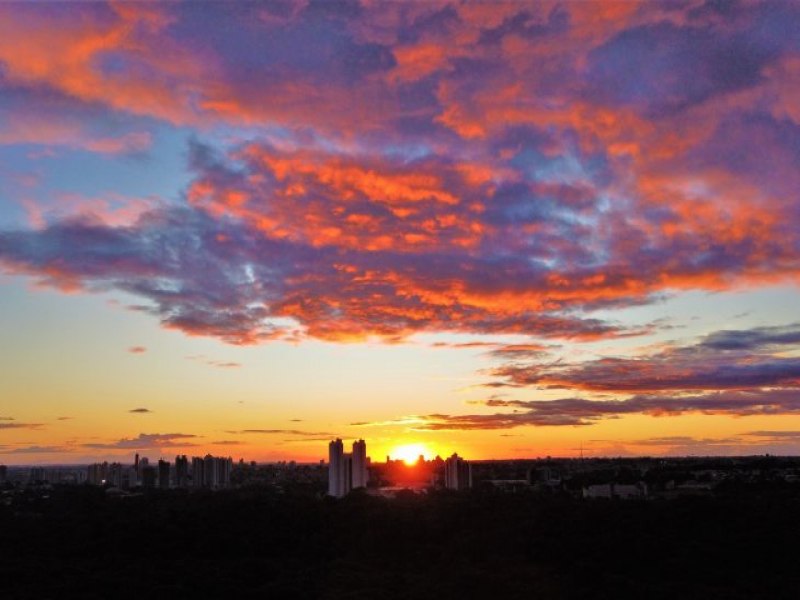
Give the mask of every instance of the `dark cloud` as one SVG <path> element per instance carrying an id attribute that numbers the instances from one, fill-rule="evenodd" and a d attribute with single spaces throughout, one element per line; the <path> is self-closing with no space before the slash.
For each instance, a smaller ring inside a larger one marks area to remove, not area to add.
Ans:
<path id="1" fill-rule="evenodd" d="M 591 93 L 601 95 L 611 103 L 632 106 L 651 116 L 682 110 L 706 100 L 715 95 L 727 94 L 740 89 L 754 86 L 760 82 L 762 68 L 777 57 L 777 49 L 774 43 L 759 43 L 753 39 L 735 35 L 710 36 L 706 27 L 687 27 L 664 22 L 625 30 L 589 54 L 588 77 Z"/>
<path id="2" fill-rule="evenodd" d="M 154 412 L 147 408 L 139 407 L 141 408 L 138 408 L 132 409 L 128 411 L 129 413 L 142 414 L 148 414 Z"/>
<path id="3" fill-rule="evenodd" d="M 669 346 L 660 351 L 633 358 L 605 358 L 578 363 L 510 363 L 494 370 L 493 375 L 502 378 L 500 382 L 518 386 L 533 386 L 543 388 L 560 388 L 623 393 L 702 390 L 744 390 L 768 387 L 797 387 L 800 380 L 800 358 L 780 354 L 775 351 L 792 349 L 800 345 L 800 324 L 755 328 L 750 330 L 725 330 L 711 333 L 694 345 L 684 346 Z"/>
<path id="4" fill-rule="evenodd" d="M 718 350 L 758 350 L 774 348 L 783 346 L 800 345 L 800 323 L 790 325 L 771 327 L 762 327 L 746 330 L 723 330 L 712 333 L 705 337 L 701 343 L 702 346 Z"/>

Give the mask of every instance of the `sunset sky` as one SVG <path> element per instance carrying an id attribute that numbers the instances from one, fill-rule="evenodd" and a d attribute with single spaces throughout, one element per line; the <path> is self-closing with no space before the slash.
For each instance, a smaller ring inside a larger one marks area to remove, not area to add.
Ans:
<path id="1" fill-rule="evenodd" d="M 0 22 L 0 464 L 81 462 L 210 453 L 251 460 L 321 460 L 331 437 L 364 438 L 373 461 L 410 452 L 485 458 L 556 456 L 800 453 L 800 3 L 672 2 L 401 3 L 359 2 L 184 3 L 1 3 Z"/>

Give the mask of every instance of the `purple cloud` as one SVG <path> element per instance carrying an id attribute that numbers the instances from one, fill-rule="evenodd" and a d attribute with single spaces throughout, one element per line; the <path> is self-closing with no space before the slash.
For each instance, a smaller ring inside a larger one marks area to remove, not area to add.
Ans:
<path id="1" fill-rule="evenodd" d="M 800 272 L 797 189 L 800 185 L 800 119 L 795 82 L 800 74 L 796 5 L 628 3 L 605 6 L 576 2 L 550 9 L 534 3 L 466 4 L 428 3 L 402 4 L 292 2 L 221 9 L 213 4 L 130 5 L 90 3 L 64 10 L 35 4 L 0 8 L 0 111 L 15 116 L 0 127 L 0 145 L 32 144 L 126 155 L 147 152 L 157 130 L 229 131 L 226 143 L 190 141 L 187 161 L 193 180 L 172 201 L 113 224 L 85 207 L 74 214 L 55 214 L 35 229 L 0 230 L 0 264 L 65 291 L 120 291 L 142 299 L 136 307 L 169 328 L 239 344 L 311 338 L 345 341 L 376 337 L 392 343 L 419 332 L 514 334 L 581 340 L 645 333 L 586 316 L 591 309 L 640 305 L 686 289 L 721 289 L 766 281 L 796 280 Z M 728 379 L 758 383 L 754 371 L 739 363 Z M 767 379 L 786 382 L 793 370 L 784 360 Z M 507 385 L 526 385 L 541 374 L 509 374 Z"/>
<path id="2" fill-rule="evenodd" d="M 613 392 L 652 392 L 706 390 L 746 390 L 755 388 L 778 387 L 796 388 L 800 379 L 800 358 L 778 354 L 777 350 L 788 350 L 800 346 L 800 324 L 778 327 L 764 327 L 747 330 L 723 330 L 708 335 L 694 345 L 669 347 L 651 354 L 633 358 L 605 358 L 578 363 L 510 363 L 492 370 L 493 374 L 511 385 Z"/>

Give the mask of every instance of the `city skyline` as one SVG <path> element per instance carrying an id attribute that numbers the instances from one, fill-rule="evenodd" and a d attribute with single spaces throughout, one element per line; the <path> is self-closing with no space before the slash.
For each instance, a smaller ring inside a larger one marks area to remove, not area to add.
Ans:
<path id="1" fill-rule="evenodd" d="M 593 456 L 800 455 L 800 50 L 792 24 L 800 21 L 796 3 L 602 2 L 379 3 L 299 1 L 282 3 L 2 3 L 0 16 L 0 465 L 109 463 L 138 454 L 240 456 L 262 463 L 290 460 L 314 463 L 328 455 L 330 439 L 369 440 L 371 456 L 412 460 L 462 454 L 471 460 Z"/>

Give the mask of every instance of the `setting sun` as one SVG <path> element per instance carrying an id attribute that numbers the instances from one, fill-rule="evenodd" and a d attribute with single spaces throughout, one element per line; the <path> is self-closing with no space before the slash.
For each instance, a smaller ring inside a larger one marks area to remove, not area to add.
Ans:
<path id="1" fill-rule="evenodd" d="M 429 460 L 433 457 L 433 453 L 427 445 L 422 443 L 414 443 L 396 447 L 388 454 L 391 458 L 396 460 L 398 459 L 402 460 L 408 465 L 412 465 L 416 463 L 420 455 L 424 456 L 425 460 Z"/>

